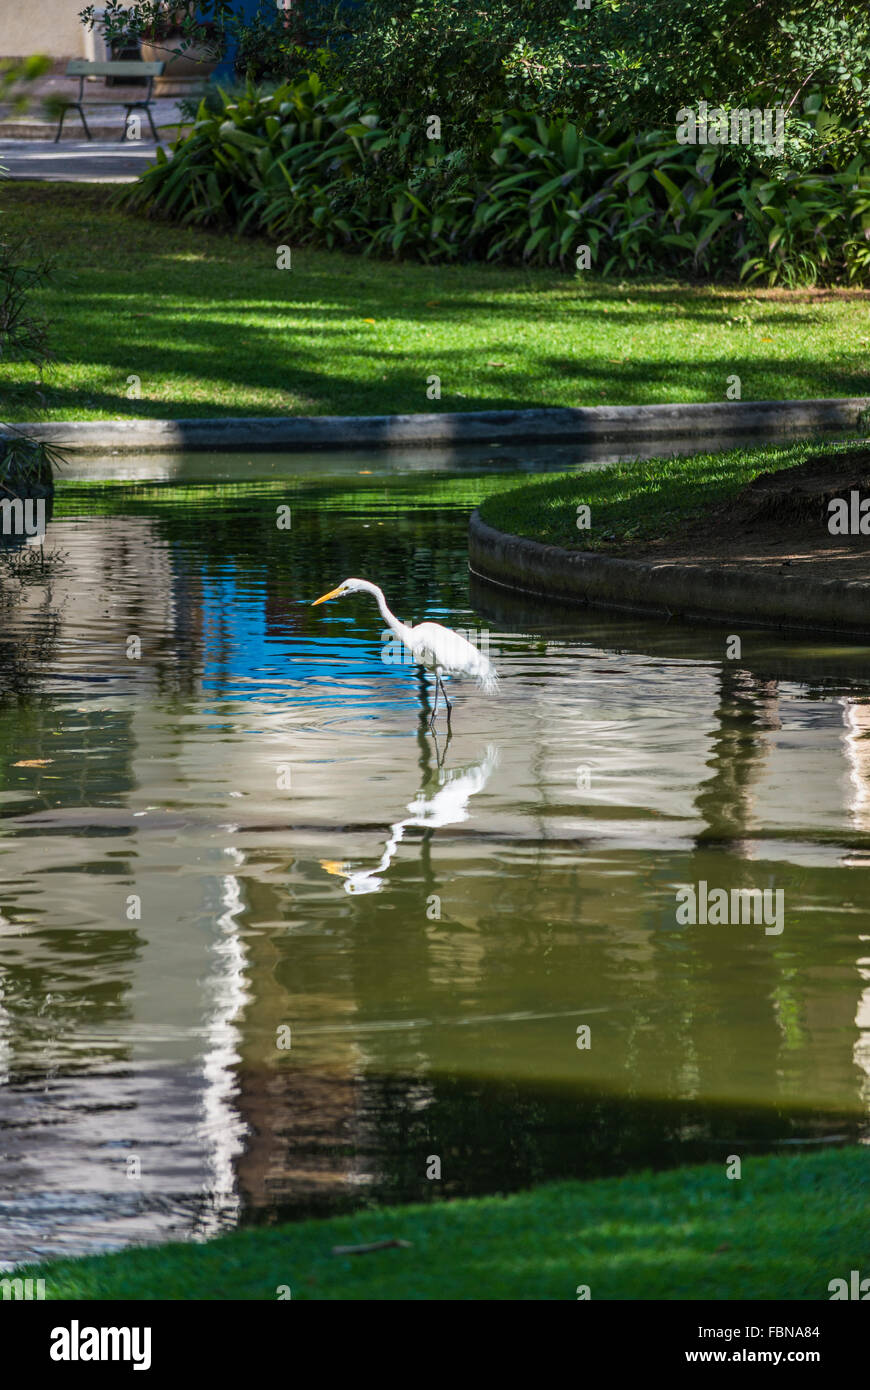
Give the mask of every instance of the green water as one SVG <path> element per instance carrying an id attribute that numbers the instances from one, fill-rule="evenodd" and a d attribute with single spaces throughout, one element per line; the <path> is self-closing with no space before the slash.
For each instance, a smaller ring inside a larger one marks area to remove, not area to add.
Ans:
<path id="1" fill-rule="evenodd" d="M 490 490 L 516 482 L 494 462 L 346 460 L 307 467 L 225 460 L 221 486 L 148 480 L 121 488 L 62 483 L 43 550 L 30 546 L 0 566 L 0 1261 L 207 1233 L 236 1224 L 398 1199 L 418 1201 L 513 1188 L 551 1177 L 601 1174 L 866 1135 L 870 1077 L 870 658 L 864 649 L 744 631 L 740 659 L 726 659 L 727 628 L 680 625 L 524 603 L 468 580 L 465 533 L 469 509 Z M 351 574 L 376 579 L 403 620 L 429 617 L 475 633 L 502 675 L 495 698 L 456 684 L 452 734 L 427 732 L 428 695 L 413 667 L 384 660 L 383 622 L 365 595 L 313 609 L 309 601 Z M 698 884 L 783 891 L 782 931 L 759 924 L 689 925 L 677 922 L 677 891 Z M 277 527 L 278 507 L 291 507 L 290 530 Z"/>

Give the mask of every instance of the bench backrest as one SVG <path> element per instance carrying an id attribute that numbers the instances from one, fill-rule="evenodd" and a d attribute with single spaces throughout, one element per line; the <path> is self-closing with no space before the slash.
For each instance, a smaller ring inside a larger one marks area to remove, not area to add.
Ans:
<path id="1" fill-rule="evenodd" d="M 110 61 L 100 62 L 81 59 L 74 59 L 69 62 L 66 69 L 66 77 L 94 76 L 139 77 L 161 75 L 165 66 L 164 62 L 146 62 L 137 60 L 125 61 Z"/>

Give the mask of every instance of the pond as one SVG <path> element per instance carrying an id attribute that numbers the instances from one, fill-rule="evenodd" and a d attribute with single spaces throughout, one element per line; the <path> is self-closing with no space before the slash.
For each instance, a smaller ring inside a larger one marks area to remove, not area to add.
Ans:
<path id="1" fill-rule="evenodd" d="M 507 1191 L 549 1179 L 605 1174 L 866 1137 L 870 1081 L 870 655 L 864 648 L 746 629 L 738 660 L 727 627 L 672 624 L 519 600 L 468 580 L 465 526 L 472 505 L 527 467 L 565 466 L 565 455 L 475 454 L 107 461 L 128 483 L 106 487 L 65 474 L 42 547 L 27 545 L 0 563 L 0 1262 L 86 1252 L 367 1205 Z M 428 695 L 412 666 L 385 659 L 382 619 L 364 594 L 312 609 L 310 601 L 351 574 L 376 580 L 402 619 L 433 618 L 478 634 L 502 676 L 496 697 L 456 684 L 451 738 L 441 718 L 430 736 Z M 699 885 L 782 891 L 783 929 L 679 922 L 677 894 Z"/>

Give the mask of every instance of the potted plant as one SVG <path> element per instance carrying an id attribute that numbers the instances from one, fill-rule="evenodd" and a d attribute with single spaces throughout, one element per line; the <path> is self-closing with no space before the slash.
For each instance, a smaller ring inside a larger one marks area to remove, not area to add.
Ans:
<path id="1" fill-rule="evenodd" d="M 218 65 L 222 50 L 222 37 L 217 22 L 198 18 L 196 0 L 187 0 L 182 4 L 171 3 L 160 6 L 153 19 L 141 32 L 140 50 L 143 61 L 164 61 L 164 73 L 154 82 L 154 96 L 172 96 L 191 95 L 193 88 L 202 86 Z"/>
<path id="2" fill-rule="evenodd" d="M 107 0 L 105 8 L 100 10 L 91 5 L 79 13 L 82 22 L 101 31 L 109 45 L 123 40 L 137 42 L 142 61 L 165 63 L 164 72 L 154 83 L 154 96 L 190 96 L 203 86 L 222 58 L 225 46 L 227 24 L 232 18 L 231 0 L 138 0 L 126 6 L 122 0 Z"/>

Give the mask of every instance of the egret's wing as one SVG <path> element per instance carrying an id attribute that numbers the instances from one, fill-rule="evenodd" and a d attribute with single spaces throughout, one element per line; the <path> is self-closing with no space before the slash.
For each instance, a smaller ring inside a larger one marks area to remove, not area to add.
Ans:
<path id="1" fill-rule="evenodd" d="M 421 664 L 439 666 L 449 674 L 467 676 L 474 679 L 487 691 L 495 690 L 499 678 L 488 657 L 463 635 L 439 624 L 426 622 L 420 624 L 412 630 L 414 656 Z"/>

